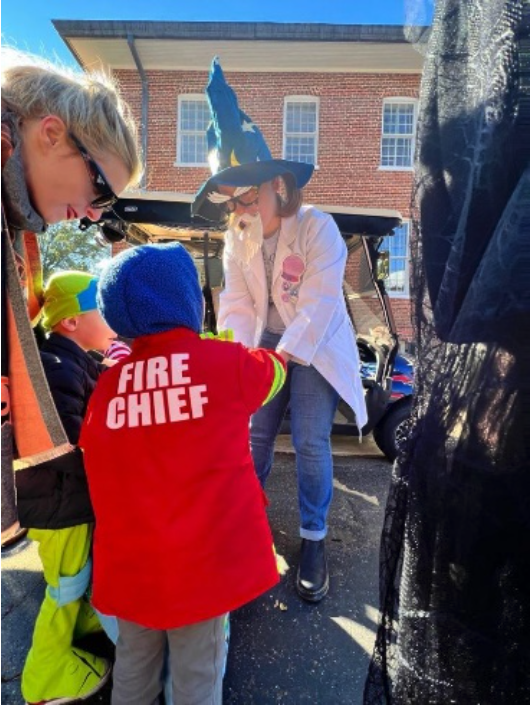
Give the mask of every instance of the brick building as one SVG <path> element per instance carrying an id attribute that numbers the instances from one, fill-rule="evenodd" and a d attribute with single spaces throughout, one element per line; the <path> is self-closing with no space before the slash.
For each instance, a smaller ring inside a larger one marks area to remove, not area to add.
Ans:
<path id="1" fill-rule="evenodd" d="M 404 217 L 403 225 L 388 242 L 390 273 L 387 285 L 398 330 L 403 341 L 411 339 L 410 308 L 408 286 L 409 224 L 414 138 L 422 56 L 405 38 L 403 27 L 393 26 L 248 23 L 201 23 L 117 21 L 54 21 L 54 25 L 82 67 L 102 66 L 116 75 L 142 129 L 142 142 L 147 164 L 144 188 L 163 197 L 170 192 L 194 193 L 210 173 L 207 165 L 205 131 L 209 116 L 204 91 L 212 58 L 218 54 L 227 79 L 237 93 L 240 106 L 261 129 L 274 157 L 313 162 L 317 171 L 305 190 L 305 201 L 317 204 L 398 209 Z"/>

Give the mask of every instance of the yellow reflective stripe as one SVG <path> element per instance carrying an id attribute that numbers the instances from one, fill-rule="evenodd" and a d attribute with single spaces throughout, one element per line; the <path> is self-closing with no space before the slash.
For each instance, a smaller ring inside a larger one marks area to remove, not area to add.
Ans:
<path id="1" fill-rule="evenodd" d="M 286 378 L 286 372 L 281 362 L 271 355 L 270 358 L 274 364 L 274 377 L 269 394 L 265 400 L 264 399 L 263 405 L 269 402 L 273 398 L 274 398 L 281 388 L 285 382 Z"/>
<path id="2" fill-rule="evenodd" d="M 224 331 L 220 331 L 216 336 L 211 332 L 205 332 L 199 335 L 201 339 L 208 339 L 232 342 L 234 338 L 234 333 L 232 329 L 229 329 Z"/>

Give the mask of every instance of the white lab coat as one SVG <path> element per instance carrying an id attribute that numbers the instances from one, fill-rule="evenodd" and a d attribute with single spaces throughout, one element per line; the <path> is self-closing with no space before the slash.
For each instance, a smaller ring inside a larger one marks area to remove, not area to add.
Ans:
<path id="1" fill-rule="evenodd" d="M 282 219 L 274 265 L 272 284 L 272 298 L 286 327 L 277 349 L 284 350 L 303 364 L 314 366 L 354 411 L 359 430 L 366 424 L 367 416 L 360 371 L 360 364 L 354 329 L 346 309 L 342 287 L 347 254 L 345 243 L 332 217 L 310 206 L 303 206 L 296 215 Z M 232 329 L 236 340 L 250 347 L 257 346 L 267 321 L 268 295 L 264 262 L 261 250 L 246 264 L 239 263 L 225 249 L 224 262 L 225 286 L 220 296 L 218 330 Z"/>

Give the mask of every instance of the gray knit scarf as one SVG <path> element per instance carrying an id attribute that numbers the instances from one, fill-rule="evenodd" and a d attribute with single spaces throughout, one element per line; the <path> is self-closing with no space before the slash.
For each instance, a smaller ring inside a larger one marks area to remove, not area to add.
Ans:
<path id="1" fill-rule="evenodd" d="M 16 230 L 26 230 L 36 233 L 40 233 L 46 231 L 46 225 L 44 221 L 34 208 L 31 203 L 25 179 L 21 150 L 21 140 L 19 135 L 18 120 L 11 112 L 2 111 L 2 123 L 8 125 L 14 150 L 2 169 L 2 199 L 8 224 L 12 228 Z"/>

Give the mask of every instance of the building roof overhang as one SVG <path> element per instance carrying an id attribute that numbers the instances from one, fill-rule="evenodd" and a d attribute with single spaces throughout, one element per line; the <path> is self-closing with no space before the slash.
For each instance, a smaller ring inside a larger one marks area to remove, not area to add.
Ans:
<path id="1" fill-rule="evenodd" d="M 207 71 L 214 55 L 220 56 L 225 71 L 265 72 L 364 73 L 421 73 L 424 58 L 418 48 L 425 44 L 429 31 L 429 27 L 410 27 L 379 25 L 347 25 L 228 22 L 174 22 L 53 20 L 54 26 L 77 60 L 85 68 L 102 68 L 106 70 L 137 70 L 131 46 L 132 41 L 144 70 L 160 70 Z"/>

